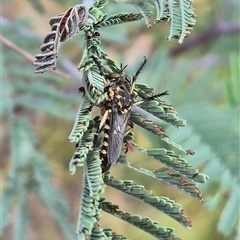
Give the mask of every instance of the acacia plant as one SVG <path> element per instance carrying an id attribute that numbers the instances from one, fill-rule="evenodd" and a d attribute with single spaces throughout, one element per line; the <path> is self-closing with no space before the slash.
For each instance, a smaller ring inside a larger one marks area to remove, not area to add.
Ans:
<path id="1" fill-rule="evenodd" d="M 102 175 L 101 166 L 101 161 L 99 157 L 100 148 L 93 145 L 94 134 L 100 123 L 101 116 L 91 119 L 92 106 L 102 107 L 105 99 L 103 77 L 96 63 L 96 58 L 103 66 L 104 75 L 121 71 L 121 67 L 101 49 L 100 29 L 109 26 L 137 21 L 144 19 L 147 27 L 151 26 L 150 18 L 154 10 L 156 14 L 154 24 L 165 22 L 170 22 L 170 33 L 168 39 L 177 38 L 181 44 L 195 23 L 195 16 L 189 0 L 181 1 L 116 1 L 132 4 L 140 11 L 136 13 L 122 12 L 109 16 L 103 13 L 102 8 L 109 2 L 105 0 L 98 1 L 86 1 L 82 4 L 76 5 L 65 12 L 50 19 L 51 31 L 45 38 L 41 49 L 41 53 L 36 55 L 35 67 L 37 66 L 36 73 L 42 73 L 50 69 L 56 69 L 58 54 L 60 43 L 65 41 L 79 33 L 84 33 L 84 48 L 78 70 L 83 72 L 82 85 L 80 89 L 84 89 L 81 102 L 69 140 L 77 145 L 69 166 L 70 173 L 74 175 L 77 167 L 83 167 L 83 186 L 80 209 L 76 232 L 78 239 L 85 239 L 91 235 L 91 239 L 125 239 L 120 235 L 116 234 L 110 229 L 102 229 L 99 223 L 101 209 L 145 231 L 159 239 L 178 239 L 171 227 L 163 227 L 148 217 L 137 216 L 130 213 L 124 213 L 117 204 L 110 202 L 102 196 L 103 181 L 107 185 L 117 189 L 122 192 L 140 200 L 165 213 L 186 227 L 191 227 L 191 222 L 180 205 L 167 197 L 155 196 L 152 191 L 134 183 L 131 179 L 125 180 L 117 179 L 110 175 L 110 170 Z M 151 149 L 145 149 L 135 143 L 133 134 L 131 132 L 125 137 L 124 142 L 130 142 L 133 148 L 151 157 L 166 166 L 153 171 L 143 168 L 136 168 L 127 161 L 127 150 L 118 158 L 120 163 L 138 172 L 172 185 L 202 202 L 203 196 L 195 183 L 205 183 L 207 177 L 200 173 L 183 158 L 172 150 L 163 148 Z M 162 121 L 177 127 L 184 127 L 187 122 L 178 118 L 176 112 L 172 106 L 159 99 L 154 99 L 142 103 L 139 107 Z M 145 119 L 137 110 L 131 111 L 130 120 L 155 135 L 161 140 L 179 150 L 184 154 L 195 154 L 191 149 L 186 150 L 170 139 L 160 125 L 153 121 Z M 134 102 L 143 100 L 154 95 L 153 89 L 145 84 L 136 83 L 133 98 Z"/>
<path id="2" fill-rule="evenodd" d="M 101 143 L 97 147 L 92 144 L 96 130 L 100 125 L 101 115 L 93 118 L 91 114 L 93 106 L 102 108 L 105 100 L 103 77 L 94 59 L 100 62 L 103 68 L 104 75 L 119 72 L 122 68 L 119 63 L 110 58 L 101 46 L 101 29 L 120 24 L 144 20 L 146 27 L 154 27 L 163 22 L 168 22 L 170 30 L 168 41 L 175 37 L 180 44 L 189 35 L 192 27 L 196 24 L 194 10 L 191 5 L 191 0 L 168 1 L 162 0 L 138 0 L 112 1 L 118 4 L 125 3 L 134 5 L 138 12 L 122 12 L 109 16 L 103 12 L 104 6 L 109 2 L 105 0 L 90 0 L 74 6 L 68 10 L 50 19 L 51 32 L 47 34 L 41 47 L 41 53 L 36 55 L 35 65 L 36 69 L 35 73 L 43 73 L 51 69 L 56 69 L 59 50 L 61 43 L 79 34 L 83 35 L 83 51 L 78 68 L 83 73 L 81 89 L 84 89 L 79 108 L 72 131 L 69 137 L 69 141 L 76 144 L 76 150 L 69 164 L 69 170 L 71 174 L 75 173 L 78 167 L 83 167 L 82 195 L 76 233 L 78 239 L 127 239 L 120 234 L 115 233 L 111 226 L 106 229 L 101 228 L 101 211 L 104 211 L 133 225 L 159 239 L 179 239 L 175 234 L 173 228 L 168 226 L 162 226 L 150 218 L 123 212 L 118 204 L 109 201 L 103 196 L 104 188 L 110 186 L 134 198 L 138 199 L 169 216 L 187 228 L 191 228 L 191 221 L 179 203 L 167 197 L 154 195 L 153 191 L 147 189 L 143 186 L 135 184 L 131 179 L 122 180 L 110 175 L 110 171 L 102 174 L 100 157 Z M 177 113 L 173 107 L 158 98 L 142 103 L 130 112 L 130 121 L 150 132 L 159 138 L 159 143 L 165 142 L 170 148 L 145 149 L 135 142 L 132 131 L 124 137 L 123 150 L 118 163 L 138 173 L 171 185 L 202 202 L 204 197 L 196 184 L 206 182 L 207 176 L 201 173 L 179 154 L 180 151 L 183 155 L 193 155 L 194 151 L 190 149 L 185 149 L 168 137 L 159 120 L 179 128 L 186 126 L 186 121 L 178 118 Z M 133 151 L 139 151 L 164 165 L 154 171 L 144 168 L 139 168 L 132 165 L 127 159 L 129 148 L 128 144 L 133 147 Z M 138 102 L 154 95 L 154 88 L 145 84 L 141 84 L 137 80 L 132 97 L 133 102 Z M 20 124 L 25 131 L 24 139 L 27 139 L 26 133 L 30 132 L 26 123 L 22 118 L 14 123 L 15 128 Z M 63 215 L 53 208 L 53 215 L 61 219 Z M 63 220 L 61 227 L 70 229 L 66 227 Z M 71 232 L 65 235 L 70 238 Z M 151 20 L 153 14 L 156 20 Z M 53 188 L 48 190 L 54 192 Z M 45 198 L 45 202 L 50 201 Z M 38 156 L 39 160 L 43 157 Z"/>

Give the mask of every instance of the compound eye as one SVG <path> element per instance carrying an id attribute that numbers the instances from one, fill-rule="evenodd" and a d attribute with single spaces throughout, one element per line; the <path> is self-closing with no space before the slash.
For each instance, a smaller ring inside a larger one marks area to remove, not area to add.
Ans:
<path id="1" fill-rule="evenodd" d="M 109 80 L 116 79 L 121 77 L 121 74 L 117 73 L 111 73 L 109 76 Z"/>

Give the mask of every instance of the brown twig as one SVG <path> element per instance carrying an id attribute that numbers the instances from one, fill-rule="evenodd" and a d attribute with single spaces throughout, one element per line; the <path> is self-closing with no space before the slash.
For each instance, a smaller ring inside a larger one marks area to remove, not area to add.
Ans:
<path id="1" fill-rule="evenodd" d="M 20 54 L 21 55 L 30 62 L 33 63 L 35 60 L 35 58 L 31 55 L 20 48 L 10 41 L 5 38 L 1 35 L 0 36 L 0 41 L 6 46 L 16 52 Z M 62 77 L 67 80 L 70 79 L 69 75 L 63 73 L 57 70 L 50 70 L 52 73 Z"/>
<path id="2" fill-rule="evenodd" d="M 237 34 L 240 32 L 240 26 L 239 22 L 235 23 L 227 23 L 221 22 L 215 24 L 208 29 L 198 35 L 194 38 L 190 39 L 183 44 L 176 47 L 171 50 L 170 53 L 171 56 L 175 56 L 179 55 L 188 50 L 195 47 L 200 45 L 201 44 L 205 44 L 206 42 L 219 37 L 220 36 L 224 35 Z"/>

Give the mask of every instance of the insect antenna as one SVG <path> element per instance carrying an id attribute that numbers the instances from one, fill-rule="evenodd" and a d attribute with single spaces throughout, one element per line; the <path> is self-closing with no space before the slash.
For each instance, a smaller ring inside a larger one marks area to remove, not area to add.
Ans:
<path id="1" fill-rule="evenodd" d="M 136 72 L 132 79 L 132 85 L 130 90 L 130 94 L 132 94 L 133 90 L 134 90 L 135 84 L 136 81 L 138 76 L 141 72 L 147 62 L 147 60 L 145 56 L 144 55 L 144 59 L 142 63 Z"/>
<path id="2" fill-rule="evenodd" d="M 94 138 L 93 143 L 95 147 L 96 145 L 99 133 L 101 132 L 105 123 L 107 118 L 110 111 L 111 110 L 107 110 L 104 114 L 99 125 L 97 130 L 94 136 Z"/>
<path id="3" fill-rule="evenodd" d="M 123 72 L 127 67 L 129 65 L 125 65 L 124 68 L 121 62 L 120 67 L 120 72 L 123 73 Z"/>

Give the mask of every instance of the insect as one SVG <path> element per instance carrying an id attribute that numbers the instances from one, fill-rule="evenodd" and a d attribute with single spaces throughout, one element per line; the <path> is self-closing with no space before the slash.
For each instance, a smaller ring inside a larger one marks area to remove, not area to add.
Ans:
<path id="1" fill-rule="evenodd" d="M 139 67 L 132 79 L 125 75 L 123 71 L 126 69 L 127 65 L 123 67 L 122 64 L 119 71 L 111 73 L 107 76 L 104 75 L 103 68 L 96 58 L 93 55 L 92 57 L 99 69 L 100 74 L 103 78 L 105 99 L 103 103 L 102 114 L 102 118 L 98 128 L 95 135 L 93 142 L 95 146 L 98 138 L 99 133 L 103 130 L 104 132 L 104 137 L 100 154 L 100 158 L 102 161 L 101 167 L 103 173 L 110 169 L 112 164 L 116 164 L 119 158 L 122 148 L 124 136 L 128 134 L 132 130 L 133 126 L 129 119 L 132 109 L 132 107 L 164 95 L 168 95 L 168 91 L 158 94 L 152 96 L 142 100 L 138 102 L 133 102 L 132 98 L 132 94 L 135 87 L 135 83 L 139 74 L 141 72 L 147 61 L 145 57 L 143 62 Z"/>

